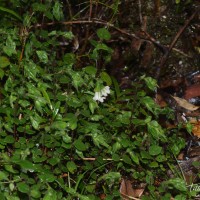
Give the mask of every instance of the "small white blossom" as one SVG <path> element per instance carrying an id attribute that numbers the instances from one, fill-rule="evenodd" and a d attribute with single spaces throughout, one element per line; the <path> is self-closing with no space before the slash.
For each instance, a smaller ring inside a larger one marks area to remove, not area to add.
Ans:
<path id="1" fill-rule="evenodd" d="M 101 92 L 95 92 L 95 97 L 94 95 L 93 100 L 97 101 L 104 102 L 105 97 L 101 96 Z"/>
<path id="2" fill-rule="evenodd" d="M 97 92 L 95 92 L 95 97 L 94 95 L 93 100 L 98 101 L 103 103 L 106 98 L 107 95 L 110 94 L 110 88 L 111 87 L 108 86 L 104 87 L 101 91 Z"/>
<path id="3" fill-rule="evenodd" d="M 110 94 L 110 88 L 111 87 L 108 86 L 104 87 L 101 91 L 102 96 L 106 96 L 105 97 L 109 94 Z"/>

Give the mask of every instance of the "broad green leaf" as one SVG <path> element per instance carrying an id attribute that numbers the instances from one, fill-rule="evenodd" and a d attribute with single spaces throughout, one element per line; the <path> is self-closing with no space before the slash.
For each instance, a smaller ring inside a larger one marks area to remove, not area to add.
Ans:
<path id="1" fill-rule="evenodd" d="M 2 171 L 0 171 L 0 181 L 4 180 L 8 180 L 8 174 L 7 174 Z"/>
<path id="2" fill-rule="evenodd" d="M 7 37 L 6 44 L 7 45 L 3 47 L 3 50 L 9 57 L 12 56 L 12 55 L 17 53 L 16 50 L 16 44 L 13 40 L 10 35 Z"/>
<path id="3" fill-rule="evenodd" d="M 68 53 L 64 55 L 64 63 L 69 64 L 67 65 L 71 65 L 75 63 L 76 59 L 75 54 L 71 53 Z"/>
<path id="4" fill-rule="evenodd" d="M 54 123 L 50 126 L 54 129 L 61 130 L 65 130 L 67 127 L 67 123 L 62 121 L 57 121 L 53 122 Z"/>
<path id="5" fill-rule="evenodd" d="M 24 72 L 26 77 L 29 78 L 33 79 L 34 81 L 38 81 L 37 80 L 36 76 L 39 71 L 36 65 L 32 63 L 28 63 L 28 64 L 24 66 Z"/>
<path id="6" fill-rule="evenodd" d="M 72 161 L 68 161 L 70 162 L 67 162 L 67 167 L 69 171 L 69 172 L 73 174 L 77 169 L 77 168 L 76 164 Z"/>
<path id="7" fill-rule="evenodd" d="M 4 68 L 8 66 L 10 63 L 9 59 L 8 58 L 4 56 L 0 56 L 0 68 Z"/>
<path id="8" fill-rule="evenodd" d="M 161 139 L 164 143 L 165 142 L 167 141 L 166 135 L 165 137 L 164 132 L 162 128 L 158 123 L 158 122 L 154 120 L 148 123 L 147 124 L 148 132 L 157 140 Z"/>
<path id="9" fill-rule="evenodd" d="M 89 101 L 89 108 L 92 114 L 93 114 L 96 108 L 98 108 L 98 105 L 96 101 Z"/>
<path id="10" fill-rule="evenodd" d="M 129 156 L 125 154 L 125 155 L 122 156 L 123 161 L 128 164 L 132 165 L 132 162 Z"/>
<path id="11" fill-rule="evenodd" d="M 77 127 L 77 120 L 78 122 L 76 115 L 72 113 L 68 113 L 64 119 L 66 122 L 67 120 L 67 128 L 68 126 L 71 130 L 75 130 Z"/>
<path id="12" fill-rule="evenodd" d="M 95 76 L 97 72 L 97 69 L 95 67 L 91 66 L 88 66 L 84 68 L 84 71 L 88 74 L 92 76 Z"/>
<path id="13" fill-rule="evenodd" d="M 121 178 L 121 174 L 118 172 L 109 172 L 105 174 L 98 179 L 98 181 L 103 180 L 108 180 L 113 181 L 111 182 L 117 181 Z"/>
<path id="14" fill-rule="evenodd" d="M 146 107 L 147 109 L 153 113 L 154 113 L 155 108 L 158 107 L 155 103 L 153 99 L 151 97 L 147 96 L 146 96 L 142 98 L 141 101 Z"/>
<path id="15" fill-rule="evenodd" d="M 51 110 L 53 109 L 52 106 L 48 93 L 47 93 L 45 88 L 41 85 L 39 87 L 43 95 L 43 96 L 48 103 L 49 106 Z"/>
<path id="16" fill-rule="evenodd" d="M 31 162 L 27 160 L 22 160 L 20 161 L 16 161 L 15 163 L 21 166 L 22 169 L 25 169 L 31 171 L 31 172 L 35 170 L 36 168 L 35 169 L 35 164 L 34 164 Z"/>
<path id="17" fill-rule="evenodd" d="M 111 77 L 107 74 L 109 73 L 103 72 L 99 75 L 101 76 L 101 80 L 105 82 L 106 82 L 106 83 L 109 87 L 112 83 Z"/>
<path id="18" fill-rule="evenodd" d="M 5 170 L 9 172 L 14 174 L 18 173 L 18 171 L 14 169 L 13 170 L 13 166 L 9 164 L 8 164 L 4 166 Z"/>
<path id="19" fill-rule="evenodd" d="M 40 193 L 39 189 L 35 188 L 31 188 L 30 192 L 30 196 L 37 199 L 41 197 L 41 193 Z"/>
<path id="20" fill-rule="evenodd" d="M 39 130 L 39 124 L 40 124 L 38 120 L 37 122 L 37 120 L 34 116 L 30 116 L 31 123 L 34 129 Z"/>
<path id="21" fill-rule="evenodd" d="M 56 1 L 53 7 L 53 14 L 57 21 L 58 19 L 58 21 L 61 20 L 63 17 L 63 13 L 61 7 L 62 9 L 62 5 L 58 2 L 60 1 Z"/>
<path id="22" fill-rule="evenodd" d="M 57 197 L 57 192 L 50 187 L 49 187 L 43 199 L 44 200 L 58 200 Z"/>
<path id="23" fill-rule="evenodd" d="M 15 142 L 15 140 L 13 136 L 9 135 L 7 135 L 3 141 L 8 144 L 11 144 Z"/>
<path id="24" fill-rule="evenodd" d="M 79 139 L 77 140 L 75 140 L 74 145 L 76 149 L 80 151 L 84 151 L 88 149 L 87 148 L 85 144 Z"/>
<path id="25" fill-rule="evenodd" d="M 77 72 L 78 73 L 73 73 L 72 75 L 72 79 L 74 87 L 78 90 L 78 88 L 82 86 L 84 83 L 84 81 L 80 74 Z"/>
<path id="26" fill-rule="evenodd" d="M 171 179 L 165 182 L 170 185 L 171 185 L 175 186 L 173 187 L 180 191 L 184 192 L 188 191 L 187 190 L 186 184 L 184 180 L 179 178 L 175 178 Z"/>
<path id="27" fill-rule="evenodd" d="M 110 40 L 109 39 L 111 38 L 111 35 L 108 30 L 104 28 L 101 28 L 97 30 L 97 34 L 100 39 Z"/>
<path id="28" fill-rule="evenodd" d="M 19 191 L 23 193 L 29 193 L 30 188 L 29 185 L 24 182 L 20 182 L 16 184 Z"/>
<path id="29" fill-rule="evenodd" d="M 153 168 L 157 168 L 159 166 L 157 162 L 156 161 L 152 161 L 154 162 L 149 163 L 149 166 Z"/>
<path id="30" fill-rule="evenodd" d="M 149 154 L 153 156 L 157 155 L 161 153 L 162 149 L 161 147 L 156 145 L 153 145 L 149 147 Z"/>
<path id="31" fill-rule="evenodd" d="M 109 52 L 107 53 L 112 53 L 112 49 L 107 46 L 107 45 L 102 43 L 98 43 L 96 47 L 93 52 L 100 50 L 103 50 Z"/>
<path id="32" fill-rule="evenodd" d="M 109 146 L 106 141 L 106 139 L 104 135 L 100 133 L 95 133 L 95 132 L 91 134 L 92 137 L 95 144 L 96 145 L 99 147 L 101 146 L 99 145 L 105 146 L 103 147 L 109 148 Z"/>
<path id="33" fill-rule="evenodd" d="M 46 64 L 48 61 L 48 56 L 46 51 L 36 51 L 36 52 L 38 56 L 40 61 Z"/>
<path id="34" fill-rule="evenodd" d="M 57 179 L 56 178 L 51 172 L 44 172 L 38 175 L 39 179 L 40 177 L 41 182 L 53 182 Z"/>
<path id="35" fill-rule="evenodd" d="M 150 90 L 155 91 L 155 89 L 156 89 L 158 85 L 157 86 L 157 81 L 154 79 L 150 77 L 144 77 L 144 80 L 147 86 Z"/>
<path id="36" fill-rule="evenodd" d="M 127 153 L 128 152 L 130 156 L 133 161 L 134 162 L 139 165 L 139 159 L 137 155 L 135 154 L 137 153 L 133 153 L 135 152 L 130 149 L 127 149 Z"/>

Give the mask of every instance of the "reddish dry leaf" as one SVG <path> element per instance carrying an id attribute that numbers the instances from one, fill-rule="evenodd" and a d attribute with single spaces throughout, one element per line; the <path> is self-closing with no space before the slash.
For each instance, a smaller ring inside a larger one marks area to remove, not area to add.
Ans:
<path id="1" fill-rule="evenodd" d="M 200 84 L 195 84 L 189 87 L 185 90 L 185 96 L 184 96 L 186 100 L 188 100 L 192 98 L 200 96 Z"/>

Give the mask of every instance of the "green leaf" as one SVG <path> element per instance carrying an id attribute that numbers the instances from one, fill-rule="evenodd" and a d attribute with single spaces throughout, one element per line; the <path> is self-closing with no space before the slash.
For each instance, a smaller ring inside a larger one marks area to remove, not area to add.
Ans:
<path id="1" fill-rule="evenodd" d="M 153 168 L 157 168 L 159 166 L 157 162 L 155 161 L 152 162 L 148 165 Z"/>
<path id="2" fill-rule="evenodd" d="M 31 188 L 30 195 L 32 197 L 37 199 L 41 197 L 41 193 L 40 193 L 39 189 L 35 188 Z"/>
<path id="3" fill-rule="evenodd" d="M 86 145 L 79 139 L 77 140 L 75 140 L 74 145 L 77 150 L 82 151 L 83 151 L 87 150 Z"/>
<path id="4" fill-rule="evenodd" d="M 3 141 L 8 144 L 11 144 L 15 142 L 15 138 L 13 136 L 9 135 L 7 135 Z"/>
<path id="5" fill-rule="evenodd" d="M 58 21 L 62 19 L 63 17 L 62 8 L 61 10 L 62 5 L 58 2 L 60 1 L 56 1 L 54 6 L 53 7 L 53 14 L 56 19 L 57 21 L 58 19 Z"/>
<path id="6" fill-rule="evenodd" d="M 97 30 L 97 34 L 100 39 L 110 40 L 109 39 L 111 38 L 111 35 L 108 30 L 104 28 L 101 28 Z"/>
<path id="7" fill-rule="evenodd" d="M 88 74 L 92 76 L 95 76 L 97 72 L 97 69 L 95 67 L 91 66 L 88 66 L 83 69 L 87 74 Z"/>
<path id="8" fill-rule="evenodd" d="M 47 51 L 36 51 L 36 52 L 38 56 L 40 61 L 46 64 L 48 61 L 48 56 L 46 52 Z"/>
<path id="9" fill-rule="evenodd" d="M 151 97 L 147 96 L 146 96 L 142 98 L 141 101 L 146 107 L 148 110 L 155 114 L 154 111 L 156 107 L 158 107 L 155 103 L 155 102 Z"/>
<path id="10" fill-rule="evenodd" d="M 137 155 L 135 154 L 137 153 L 135 153 L 129 149 L 127 149 L 127 153 L 128 152 L 130 156 L 133 161 L 134 162 L 139 165 L 139 159 Z"/>
<path id="11" fill-rule="evenodd" d="M 9 64 L 10 66 L 10 62 L 8 58 L 4 56 L 0 56 L 0 68 L 4 68 L 8 66 Z"/>
<path id="12" fill-rule="evenodd" d="M 9 57 L 12 56 L 12 55 L 17 53 L 16 50 L 16 44 L 13 40 L 9 34 L 6 41 L 6 46 L 3 47 L 3 50 Z"/>
<path id="13" fill-rule="evenodd" d="M 95 144 L 96 145 L 99 147 L 101 146 L 99 145 L 106 146 L 104 147 L 109 148 L 109 145 L 107 144 L 105 136 L 103 134 L 94 132 L 94 133 L 91 134 L 92 137 Z"/>
<path id="14" fill-rule="evenodd" d="M 57 197 L 57 192 L 50 187 L 49 187 L 43 199 L 44 200 L 58 200 Z"/>
<path id="15" fill-rule="evenodd" d="M 65 130 L 67 127 L 67 123 L 62 121 L 57 121 L 53 122 L 54 123 L 50 126 L 54 129 L 61 130 Z"/>
<path id="16" fill-rule="evenodd" d="M 67 128 L 68 126 L 71 130 L 75 130 L 77 127 L 77 120 L 78 122 L 76 115 L 72 113 L 68 113 L 64 119 L 66 122 L 67 120 Z"/>
<path id="17" fill-rule="evenodd" d="M 96 108 L 98 108 L 98 105 L 96 101 L 89 101 L 89 108 L 92 114 L 93 114 Z"/>
<path id="18" fill-rule="evenodd" d="M 8 174 L 7 174 L 2 171 L 0 171 L 0 181 L 4 180 L 8 180 Z"/>
<path id="19" fill-rule="evenodd" d="M 38 175 L 42 183 L 43 182 L 53 182 L 57 179 L 56 178 L 51 172 L 46 171 L 44 172 L 43 173 Z"/>
<path id="20" fill-rule="evenodd" d="M 0 11 L 2 11 L 10 14 L 14 16 L 21 21 L 22 21 L 22 19 L 20 15 L 19 15 L 14 11 L 4 7 L 0 7 Z"/>
<path id="21" fill-rule="evenodd" d="M 156 89 L 158 85 L 157 84 L 157 80 L 154 79 L 150 77 L 144 77 L 144 80 L 147 86 L 150 90 L 155 91 L 155 89 Z"/>
<path id="22" fill-rule="evenodd" d="M 100 74 L 101 78 L 102 81 L 106 82 L 106 83 L 109 87 L 112 83 L 112 80 L 110 76 L 107 74 L 109 73 L 103 72 Z"/>
<path id="23" fill-rule="evenodd" d="M 122 158 L 125 163 L 132 165 L 132 162 L 129 156 L 125 154 L 125 156 L 124 154 Z"/>
<path id="24" fill-rule="evenodd" d="M 39 123 L 35 117 L 31 116 L 30 117 L 31 123 L 34 129 L 39 130 Z"/>
<path id="25" fill-rule="evenodd" d="M 69 65 L 71 65 L 75 63 L 76 59 L 75 54 L 71 53 L 68 53 L 64 55 L 64 62 Z"/>
<path id="26" fill-rule="evenodd" d="M 184 180 L 179 178 L 175 178 L 171 179 L 165 182 L 166 183 L 169 185 L 175 186 L 173 187 L 180 191 L 184 192 L 188 191 L 187 190 L 186 184 Z"/>
<path id="27" fill-rule="evenodd" d="M 147 123 L 148 132 L 157 140 L 161 139 L 164 143 L 165 142 L 167 141 L 166 135 L 165 137 L 164 132 L 162 128 L 158 123 L 157 121 L 153 120 L 151 122 Z"/>
<path id="28" fill-rule="evenodd" d="M 77 168 L 76 164 L 72 161 L 68 161 L 70 162 L 67 162 L 67 167 L 69 171 L 69 172 L 73 174 L 77 169 Z"/>
<path id="29" fill-rule="evenodd" d="M 118 172 L 107 172 L 109 173 L 105 174 L 98 179 L 98 181 L 103 180 L 108 180 L 113 181 L 111 182 L 117 181 L 121 178 L 121 174 Z"/>
<path id="30" fill-rule="evenodd" d="M 0 67 L 0 78 L 2 79 L 3 78 L 5 73 L 4 72 Z"/>
<path id="31" fill-rule="evenodd" d="M 34 164 L 31 162 L 27 160 L 22 160 L 20 161 L 16 161 L 15 163 L 20 165 L 22 169 L 25 169 L 31 171 L 31 172 L 35 170 L 36 169 Z"/>
<path id="32" fill-rule="evenodd" d="M 149 154 L 152 155 L 157 155 L 161 153 L 162 149 L 161 147 L 156 145 L 151 145 L 153 146 L 150 146 L 149 150 Z"/>
<path id="33" fill-rule="evenodd" d="M 29 193 L 30 188 L 29 187 L 25 182 L 19 182 L 18 184 L 17 182 L 17 187 L 20 192 L 25 193 Z"/>

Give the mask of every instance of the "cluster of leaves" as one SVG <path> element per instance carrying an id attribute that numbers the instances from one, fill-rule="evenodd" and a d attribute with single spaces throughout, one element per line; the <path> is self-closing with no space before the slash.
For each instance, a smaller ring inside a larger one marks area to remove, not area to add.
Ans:
<path id="1" fill-rule="evenodd" d="M 177 130 L 169 132 L 159 124 L 160 115 L 172 120 L 173 115 L 171 110 L 167 108 L 161 109 L 150 96 L 155 90 L 157 86 L 156 81 L 152 78 L 143 76 L 129 89 L 121 91 L 116 80 L 105 71 L 97 69 L 95 64 L 100 59 L 109 62 L 113 50 L 103 42 L 111 38 L 109 31 L 103 27 L 96 31 L 96 40 L 91 40 L 91 50 L 88 56 L 92 62 L 77 70 L 77 63 L 79 59 L 74 52 L 67 52 L 60 58 L 57 51 L 60 47 L 59 37 L 63 37 L 70 43 L 74 37 L 71 31 L 43 30 L 30 31 L 31 23 L 37 22 L 37 18 L 27 13 L 24 14 L 22 23 L 17 22 L 22 18 L 12 10 L 1 8 L 5 15 L 1 21 L 0 66 L 1 90 L 0 109 L 0 164 L 1 168 L 0 175 L 0 199 L 4 200 L 35 199 L 53 200 L 62 199 L 98 199 L 100 193 L 106 194 L 107 199 L 120 198 L 119 189 L 119 181 L 122 176 L 128 175 L 133 179 L 146 183 L 151 196 L 155 200 L 156 189 L 153 182 L 160 176 L 164 177 L 162 181 L 168 180 L 167 174 L 168 166 L 174 164 L 174 158 L 184 146 L 184 140 L 178 136 Z M 42 12 L 48 19 L 59 20 L 63 18 L 62 5 L 57 1 L 52 1 L 48 6 L 36 3 L 31 4 L 34 12 Z M 179 179 L 167 181 L 160 189 L 160 194 L 164 194 L 172 188 L 177 188 L 177 194 L 182 193 L 182 197 L 187 194 L 185 186 Z M 110 86 L 111 92 L 103 104 L 93 100 L 95 91 L 99 91 L 103 86 Z M 12 16 L 14 19 L 6 23 L 8 16 Z M 14 3 L 21 5 L 18 1 Z"/>

